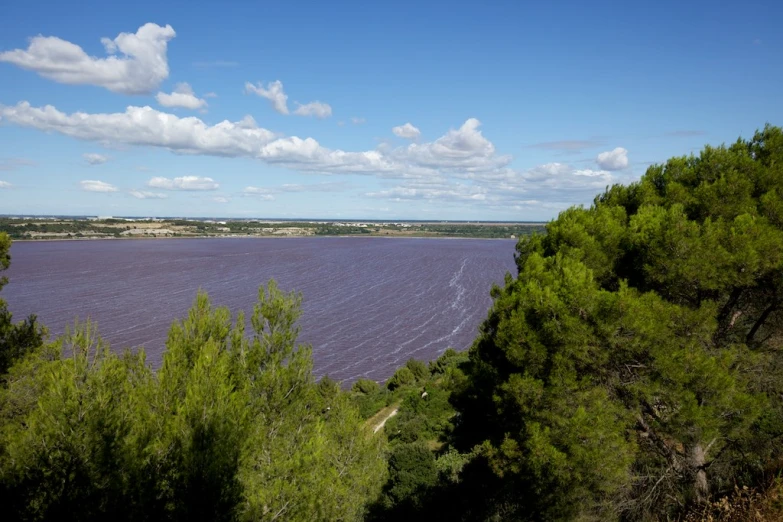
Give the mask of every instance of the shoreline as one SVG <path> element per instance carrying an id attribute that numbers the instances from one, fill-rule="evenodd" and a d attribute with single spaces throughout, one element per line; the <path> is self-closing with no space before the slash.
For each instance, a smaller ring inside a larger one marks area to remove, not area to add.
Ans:
<path id="1" fill-rule="evenodd" d="M 392 235 L 378 235 L 348 234 L 346 235 L 297 235 L 243 236 L 239 235 L 231 236 L 182 236 L 160 237 L 126 237 L 60 238 L 28 239 L 12 239 L 13 243 L 63 242 L 115 241 L 140 241 L 173 240 L 217 239 L 316 239 L 340 238 L 385 239 L 435 239 L 452 240 L 456 239 L 485 240 L 495 240 L 518 241 L 520 237 L 510 238 L 500 238 L 465 236 L 414 236 Z"/>

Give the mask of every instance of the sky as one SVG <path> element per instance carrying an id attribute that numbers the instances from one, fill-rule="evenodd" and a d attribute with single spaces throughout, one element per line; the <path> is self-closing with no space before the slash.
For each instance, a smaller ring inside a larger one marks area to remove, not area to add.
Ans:
<path id="1" fill-rule="evenodd" d="M 227 2 L 63 2 L 7 0 L 0 9 L 0 214 L 55 214 L 60 215 L 537 221 L 551 219 L 570 205 L 587 205 L 610 184 L 636 181 L 651 164 L 750 136 L 767 123 L 783 126 L 783 2 L 604 2 L 439 1 Z"/>

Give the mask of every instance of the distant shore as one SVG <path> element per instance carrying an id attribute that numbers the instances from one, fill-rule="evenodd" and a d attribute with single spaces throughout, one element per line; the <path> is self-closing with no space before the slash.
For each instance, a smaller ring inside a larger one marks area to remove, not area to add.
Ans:
<path id="1" fill-rule="evenodd" d="M 79 242 L 102 241 L 139 241 L 172 240 L 213 239 L 317 239 L 344 238 L 367 239 L 426 239 L 449 240 L 461 239 L 466 240 L 497 240 L 514 241 L 520 238 L 500 237 L 444 236 L 420 236 L 410 235 L 406 236 L 396 235 L 366 235 L 349 234 L 345 235 L 305 235 L 297 236 L 293 235 L 283 236 L 246 236 L 238 235 L 216 236 L 186 236 L 152 237 L 148 236 L 136 237 L 109 237 L 55 238 L 38 238 L 32 239 L 18 238 L 13 241 L 22 243 L 45 242 Z"/>
<path id="2" fill-rule="evenodd" d="M 100 218 L 0 217 L 0 232 L 6 232 L 14 241 L 84 241 L 114 239 L 169 239 L 266 238 L 339 237 L 365 237 L 439 239 L 517 239 L 544 229 L 544 223 L 530 222 L 418 222 L 299 221 L 213 220 L 138 218 Z"/>

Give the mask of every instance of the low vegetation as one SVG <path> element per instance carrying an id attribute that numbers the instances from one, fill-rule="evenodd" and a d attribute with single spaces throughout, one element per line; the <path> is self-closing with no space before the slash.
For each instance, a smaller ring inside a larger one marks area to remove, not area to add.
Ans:
<path id="1" fill-rule="evenodd" d="M 296 343 L 300 296 L 280 292 L 273 281 L 261 289 L 246 333 L 244 315 L 235 317 L 200 293 L 188 317 L 172 326 L 162 367 L 155 372 L 146 364 L 143 351 L 119 354 L 109 350 L 89 324 L 78 325 L 63 338 L 49 341 L 34 317 L 14 324 L 3 303 L 0 327 L 3 373 L 0 395 L 0 503 L 11 519 L 317 520 L 760 521 L 783 520 L 783 130 L 769 125 L 751 138 L 650 167 L 639 183 L 608 188 L 589 208 L 568 208 L 541 233 L 522 237 L 517 246 L 517 274 L 491 290 L 494 302 L 469 352 L 446 351 L 430 364 L 410 359 L 383 384 L 361 378 L 345 390 L 329 377 L 314 381 L 309 347 Z M 0 232 L 0 268 L 8 267 L 9 238 Z"/>
<path id="2" fill-rule="evenodd" d="M 499 238 L 516 238 L 543 230 L 543 223 L 434 223 L 412 222 L 401 223 L 375 222 L 291 222 L 244 220 L 222 220 L 109 218 L 95 219 L 0 217 L 0 230 L 14 240 L 53 239 L 128 239 L 186 237 L 279 237 L 334 236 L 431 237 Z"/>

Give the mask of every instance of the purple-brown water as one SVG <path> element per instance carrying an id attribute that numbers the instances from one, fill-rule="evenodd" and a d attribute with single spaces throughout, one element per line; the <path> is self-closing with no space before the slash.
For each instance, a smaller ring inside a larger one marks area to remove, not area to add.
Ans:
<path id="1" fill-rule="evenodd" d="M 251 312 L 259 286 L 273 277 L 284 291 L 297 290 L 304 295 L 300 340 L 313 345 L 315 373 L 350 382 L 360 377 L 385 380 L 410 357 L 430 361 L 449 347 L 464 349 L 472 343 L 492 301 L 488 293 L 493 282 L 502 283 L 506 271 L 514 273 L 514 240 L 343 238 L 245 238 L 241 239 L 179 239 L 165 240 L 16 242 L 11 248 L 12 264 L 7 274 L 11 282 L 1 292 L 17 320 L 34 312 L 53 334 L 59 334 L 78 317 L 97 321 L 101 335 L 116 348 L 144 346 L 154 367 L 160 364 L 168 329 L 174 319 L 184 317 L 200 287 L 208 292 L 213 304 Z"/>

